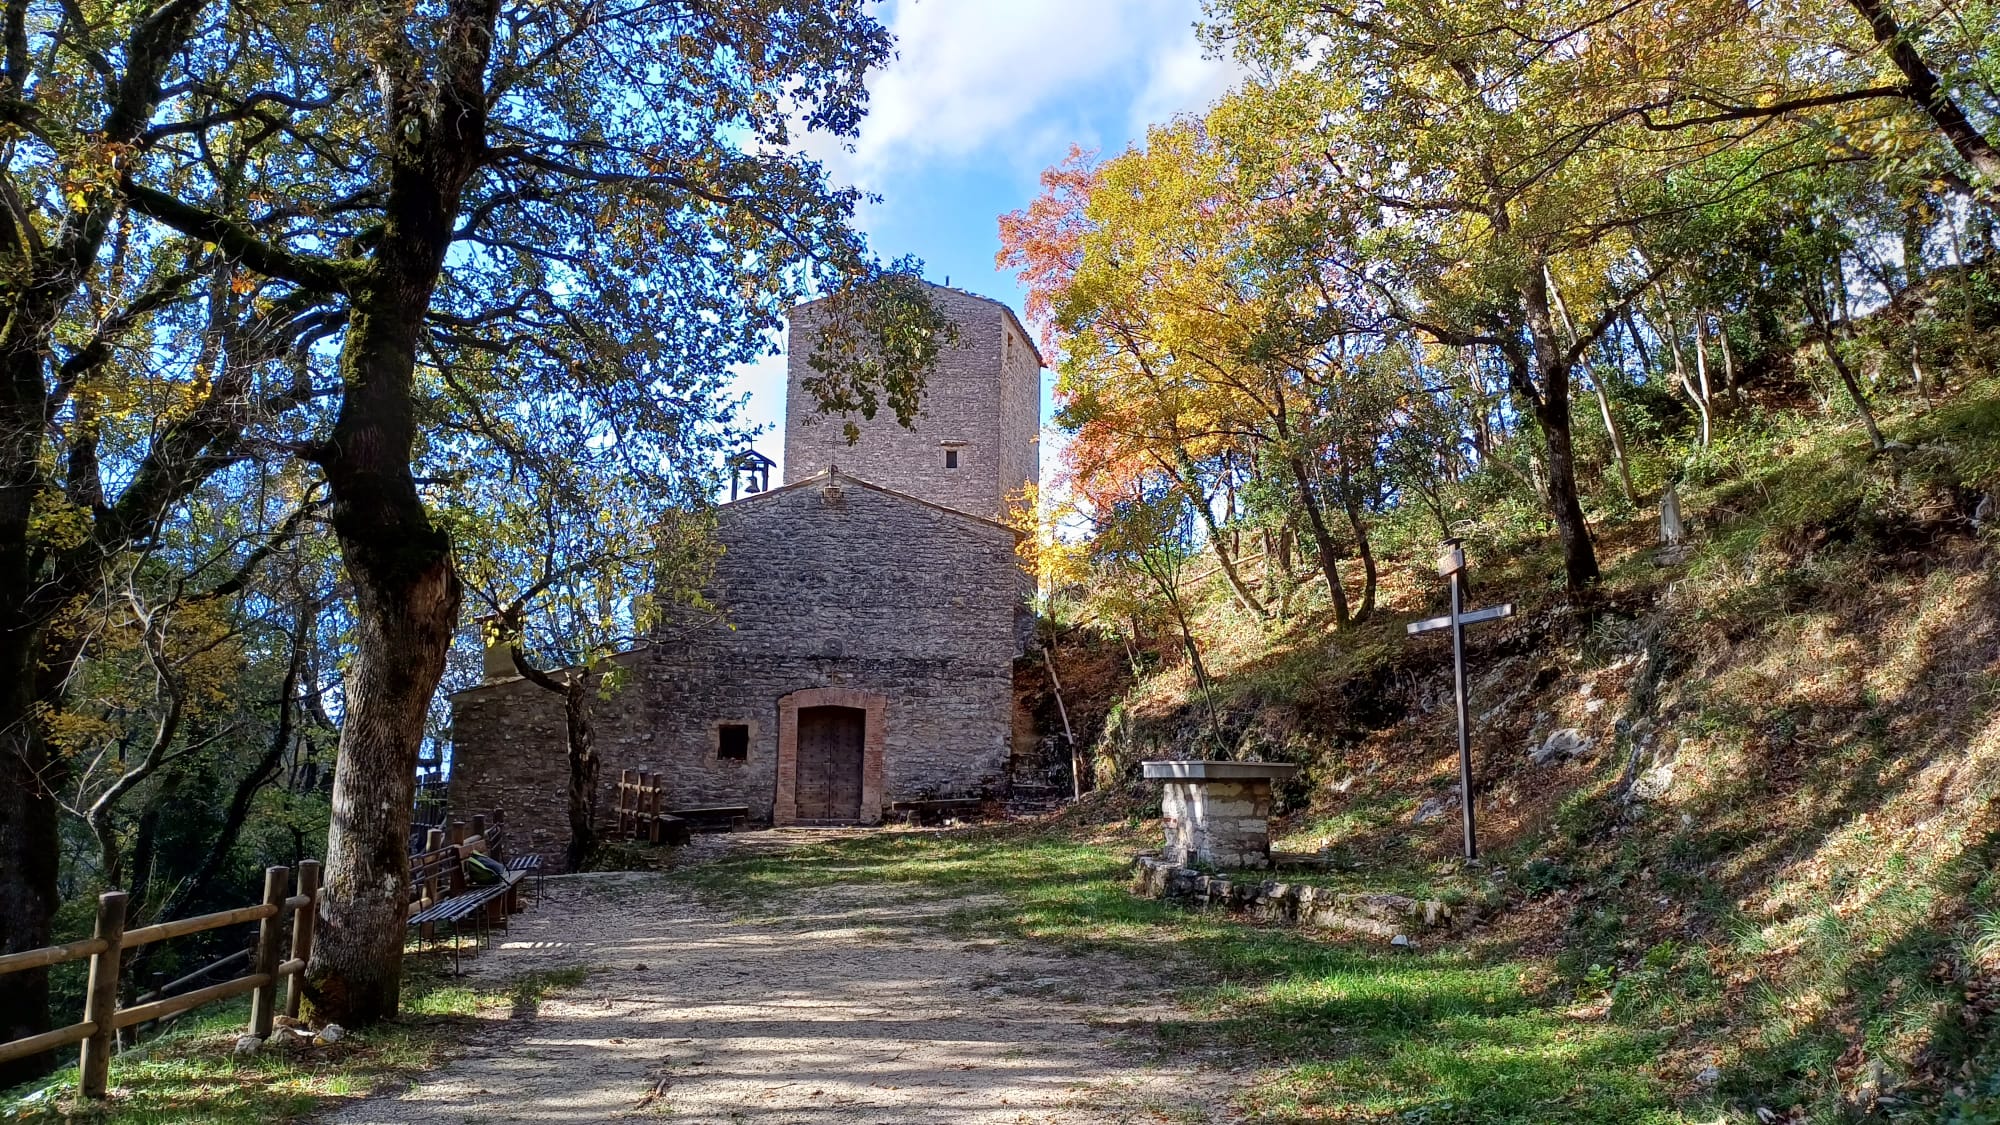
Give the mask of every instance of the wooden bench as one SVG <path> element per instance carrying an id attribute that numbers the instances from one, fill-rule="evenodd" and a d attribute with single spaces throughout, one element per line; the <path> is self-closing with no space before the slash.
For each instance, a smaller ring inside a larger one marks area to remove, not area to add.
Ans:
<path id="1" fill-rule="evenodd" d="M 535 898 L 538 903 L 542 899 L 544 873 L 543 869 L 544 857 L 537 852 L 511 857 L 504 864 L 510 872 L 517 871 L 522 873 L 523 877 L 533 876 L 536 882 Z"/>
<path id="2" fill-rule="evenodd" d="M 720 833 L 741 831 L 746 827 L 749 811 L 748 806 L 713 806 L 707 807 L 675 809 L 670 814 L 687 822 L 692 831 L 707 833 Z"/>
<path id="3" fill-rule="evenodd" d="M 955 798 L 951 799 L 910 800 L 891 802 L 891 817 L 905 824 L 916 825 L 940 825 L 952 818 L 968 819 L 982 816 L 988 804 L 987 800 L 975 798 Z"/>

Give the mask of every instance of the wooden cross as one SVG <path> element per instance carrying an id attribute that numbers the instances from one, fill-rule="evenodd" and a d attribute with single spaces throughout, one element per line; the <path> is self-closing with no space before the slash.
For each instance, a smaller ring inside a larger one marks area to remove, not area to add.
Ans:
<path id="1" fill-rule="evenodd" d="M 1451 592 L 1451 611 L 1449 615 L 1411 623 L 1406 627 L 1411 635 L 1448 628 L 1452 631 L 1458 737 L 1460 785 L 1465 857 L 1469 862 L 1478 860 L 1475 811 L 1473 792 L 1467 679 L 1464 649 L 1464 630 L 1467 625 L 1508 617 L 1515 612 L 1511 603 L 1469 611 L 1463 609 L 1466 563 L 1461 539 L 1445 540 L 1445 550 L 1438 560 L 1438 574 L 1449 579 Z"/>

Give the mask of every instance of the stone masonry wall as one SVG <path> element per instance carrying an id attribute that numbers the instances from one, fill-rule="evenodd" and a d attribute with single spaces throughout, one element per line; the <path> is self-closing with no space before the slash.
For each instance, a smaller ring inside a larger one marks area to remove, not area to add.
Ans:
<path id="1" fill-rule="evenodd" d="M 1166 836 L 1164 856 L 1178 864 L 1194 864 L 1226 870 L 1259 869 L 1270 866 L 1269 821 L 1273 797 L 1268 779 L 1167 781 L 1163 795 L 1163 819 Z"/>
<path id="2" fill-rule="evenodd" d="M 1474 911 L 1470 906 L 1458 909 L 1439 899 L 1417 899 L 1393 893 L 1355 893 L 1284 879 L 1261 880 L 1205 872 L 1159 856 L 1143 855 L 1135 857 L 1132 886 L 1135 893 L 1199 908 L 1216 908 L 1249 915 L 1257 920 L 1387 939 L 1412 946 L 1411 936 L 1468 920 Z"/>
<path id="3" fill-rule="evenodd" d="M 987 518 L 1000 518 L 1009 499 L 1039 477 L 1040 360 L 1013 314 L 1002 304 L 955 289 L 932 286 L 932 295 L 960 328 L 957 345 L 946 350 L 926 379 L 921 412 L 914 429 L 905 429 L 885 406 L 874 419 L 823 414 L 802 384 L 814 374 L 807 363 L 817 337 L 817 304 L 802 305 L 791 314 L 784 483 L 796 483 L 834 466 L 878 485 Z M 851 421 L 861 433 L 858 443 L 848 444 L 843 423 Z M 957 468 L 945 468 L 946 449 L 957 449 Z"/>
<path id="4" fill-rule="evenodd" d="M 633 658 L 633 674 L 626 688 L 597 705 L 596 726 L 605 795 L 623 768 L 661 773 L 669 806 L 748 805 L 755 820 L 769 820 L 776 786 L 779 699 L 806 688 L 846 687 L 886 696 L 883 801 L 986 795 L 1004 778 L 1012 716 L 1013 627 L 1019 589 L 1014 533 L 1003 527 L 841 477 L 832 495 L 819 480 L 776 490 L 721 508 L 718 529 L 724 547 L 712 593 L 727 622 L 671 629 Z M 567 839 L 560 699 L 521 681 L 509 681 L 456 694 L 451 807 L 456 811 L 502 807 L 514 832 L 526 834 L 538 851 L 559 852 Z M 751 726 L 747 761 L 719 759 L 717 726 L 728 721 Z"/>

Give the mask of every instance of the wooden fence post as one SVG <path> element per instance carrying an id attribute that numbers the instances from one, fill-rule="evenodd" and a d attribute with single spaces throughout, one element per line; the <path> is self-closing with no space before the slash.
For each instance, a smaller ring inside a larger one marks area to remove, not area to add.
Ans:
<path id="1" fill-rule="evenodd" d="M 100 894 L 93 937 L 107 942 L 107 948 L 90 959 L 84 1019 L 96 1025 L 93 1033 L 82 1042 L 80 1056 L 80 1091 L 85 1098 L 100 1099 L 106 1096 L 109 1063 L 116 1039 L 115 1025 L 120 978 L 121 943 L 125 927 L 128 895 L 120 890 Z"/>
<path id="2" fill-rule="evenodd" d="M 283 926 L 283 905 L 290 884 L 290 870 L 283 866 L 267 867 L 263 903 L 274 908 L 273 913 L 260 921 L 253 974 L 266 976 L 266 982 L 253 991 L 249 1033 L 260 1039 L 267 1038 L 273 1030 L 276 1007 L 275 1003 L 280 944 Z"/>
<path id="3" fill-rule="evenodd" d="M 470 831 L 473 836 L 484 838 L 487 828 L 487 820 L 485 814 L 474 814 L 471 819 Z"/>
<path id="4" fill-rule="evenodd" d="M 291 951 L 291 960 L 309 961 L 316 922 L 317 902 L 321 873 L 321 863 L 316 860 L 304 860 L 299 866 L 297 876 L 297 893 L 307 898 L 307 902 L 297 909 L 294 917 Z M 301 1010 L 305 975 L 303 970 L 289 977 L 286 984 L 285 1016 L 296 1020 Z"/>

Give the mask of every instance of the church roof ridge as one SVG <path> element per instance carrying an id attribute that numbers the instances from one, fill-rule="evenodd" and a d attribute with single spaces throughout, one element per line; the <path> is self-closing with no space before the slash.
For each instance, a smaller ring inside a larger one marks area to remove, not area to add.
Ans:
<path id="1" fill-rule="evenodd" d="M 848 472 L 840 471 L 836 465 L 795 481 L 733 501 L 722 507 L 735 507 L 750 504 L 763 498 L 804 488 L 809 485 L 835 483 L 851 483 L 881 494 L 963 519 L 1004 530 L 1018 538 L 1026 537 L 1024 532 L 1002 521 L 938 503 L 872 482 Z"/>

